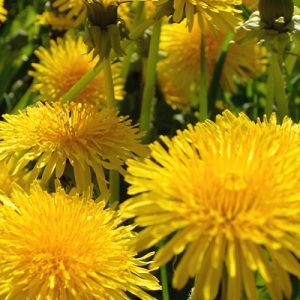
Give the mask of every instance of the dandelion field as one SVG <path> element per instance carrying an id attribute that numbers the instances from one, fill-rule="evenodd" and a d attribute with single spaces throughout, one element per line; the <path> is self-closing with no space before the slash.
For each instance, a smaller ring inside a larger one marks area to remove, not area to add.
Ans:
<path id="1" fill-rule="evenodd" d="M 133 0 L 38 0 L 18 1 L 0 0 L 0 299 L 40 300 L 47 299 L 112 299 L 211 300 L 300 299 L 300 33 L 300 0 Z"/>

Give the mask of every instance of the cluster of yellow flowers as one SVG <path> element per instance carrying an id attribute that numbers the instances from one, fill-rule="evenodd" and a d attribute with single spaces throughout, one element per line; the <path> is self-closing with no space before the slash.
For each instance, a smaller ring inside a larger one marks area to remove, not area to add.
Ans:
<path id="1" fill-rule="evenodd" d="M 134 16 L 135 7 L 125 1 L 103 0 L 52 0 L 50 9 L 38 17 L 39 23 L 61 30 L 79 27 L 88 19 L 86 38 L 74 30 L 50 42 L 48 47 L 40 47 L 34 52 L 38 60 L 29 73 L 33 80 L 32 90 L 38 94 L 38 101 L 17 114 L 3 114 L 0 125 L 0 299 L 63 299 L 138 299 L 147 300 L 155 299 L 162 287 L 153 272 L 178 256 L 172 276 L 172 285 L 177 289 L 183 289 L 191 278 L 195 280 L 191 296 L 193 300 L 213 300 L 219 295 L 228 300 L 259 299 L 256 284 L 257 276 L 263 281 L 272 299 L 291 299 L 292 289 L 290 274 L 300 278 L 300 126 L 287 117 L 279 124 L 275 114 L 253 122 L 243 113 L 236 115 L 227 110 L 218 115 L 215 122 L 208 120 L 178 131 L 173 138 L 163 136 L 149 145 L 142 144 L 143 134 L 128 116 L 124 116 L 113 106 L 110 98 L 121 101 L 126 97 L 123 70 L 125 59 L 116 59 L 110 50 L 123 54 L 122 41 L 130 38 L 137 20 Z M 219 55 L 228 32 L 239 37 L 235 30 L 240 21 L 240 0 L 160 0 L 144 3 L 148 10 L 141 19 L 153 22 L 162 21 L 157 81 L 165 100 L 172 108 L 184 110 L 190 107 L 197 96 L 201 79 L 201 47 L 205 50 L 206 78 L 211 82 Z M 254 38 L 244 43 L 231 42 L 228 47 L 220 83 L 225 91 L 234 91 L 237 84 L 242 84 L 265 70 L 266 51 Z M 129 198 L 119 205 L 110 201 L 113 185 L 109 178 L 113 171 L 122 175 L 129 185 L 128 192 Z M 66 93 L 87 74 L 94 76 L 68 103 L 64 103 Z M 4 21 L 7 13 L 0 0 L 0 22 Z M 106 47 L 100 45 L 94 33 L 99 33 Z M 255 1 L 244 1 L 250 10 L 256 5 Z M 105 51 L 103 58 L 105 67 L 97 73 L 102 56 Z M 156 253 L 152 249 L 159 244 L 160 248 Z M 111 83 L 106 76 L 111 72 Z"/>

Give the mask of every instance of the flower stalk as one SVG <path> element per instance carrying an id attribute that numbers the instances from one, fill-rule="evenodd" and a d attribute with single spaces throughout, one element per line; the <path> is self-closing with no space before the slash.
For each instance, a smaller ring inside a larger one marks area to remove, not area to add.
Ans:
<path id="1" fill-rule="evenodd" d="M 104 74 L 104 78 L 105 90 L 107 101 L 107 106 L 110 107 L 115 107 L 115 103 L 114 88 L 112 76 L 111 63 L 109 59 L 110 58 L 105 58 L 103 62 Z"/>
<path id="2" fill-rule="evenodd" d="M 206 44 L 205 31 L 203 21 L 200 17 L 199 19 L 200 24 L 201 22 L 201 31 L 200 60 L 200 74 L 199 95 L 199 103 L 200 117 L 200 121 L 203 121 L 207 119 L 208 115 L 208 92 L 207 88 L 206 69 Z"/>
<path id="3" fill-rule="evenodd" d="M 147 131 L 147 135 L 144 139 L 144 142 L 148 142 L 149 136 L 149 131 L 151 127 L 152 118 L 153 114 L 153 101 L 155 93 L 156 77 L 156 67 L 159 55 L 159 46 L 161 29 L 162 21 L 158 21 L 154 26 L 150 43 L 149 56 L 147 63 L 146 72 L 145 84 L 143 92 L 141 113 L 140 116 L 140 131 Z"/>
<path id="4" fill-rule="evenodd" d="M 129 72 L 131 60 L 133 54 L 135 49 L 134 44 L 130 44 L 127 51 L 126 56 L 125 56 L 123 61 L 122 66 L 121 76 L 125 79 L 127 78 Z M 145 3 L 141 1 L 137 3 L 134 19 L 133 24 L 134 27 L 138 26 L 142 19 L 144 14 L 144 11 Z"/>
<path id="5" fill-rule="evenodd" d="M 274 87 L 273 68 L 273 64 L 274 56 L 271 54 L 270 60 L 267 73 L 268 78 L 267 76 L 266 95 L 266 99 L 265 112 L 268 118 L 270 117 L 273 111 L 274 99 Z"/>
<path id="6" fill-rule="evenodd" d="M 105 86 L 106 95 L 107 99 L 107 103 L 108 107 L 115 107 L 116 105 L 114 94 L 114 89 L 111 65 L 109 58 L 105 58 L 103 61 L 104 74 Z M 120 189 L 120 175 L 118 171 L 114 170 L 110 170 L 109 172 L 110 194 L 110 204 L 119 201 Z"/>
<path id="7" fill-rule="evenodd" d="M 278 56 L 278 53 L 271 53 L 274 58 L 273 67 L 274 87 L 274 94 L 278 109 L 278 117 L 281 123 L 284 117 L 288 115 L 288 101 L 285 90 L 285 80 L 283 72 L 283 65 L 279 62 L 281 61 Z"/>
<path id="8" fill-rule="evenodd" d="M 166 265 L 160 267 L 161 280 L 162 288 L 162 299 L 165 300 L 170 300 L 168 285 L 168 283 L 167 270 Z"/>

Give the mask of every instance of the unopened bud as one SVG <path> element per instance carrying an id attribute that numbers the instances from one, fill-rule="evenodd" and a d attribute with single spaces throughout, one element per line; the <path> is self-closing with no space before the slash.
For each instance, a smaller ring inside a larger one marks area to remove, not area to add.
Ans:
<path id="1" fill-rule="evenodd" d="M 121 39 L 123 36 L 124 26 L 123 24 L 118 16 L 118 7 L 119 3 L 117 1 L 97 0 L 84 0 L 87 8 L 87 14 L 88 22 L 85 34 L 85 41 L 88 47 L 88 52 L 93 52 L 93 57 L 99 55 L 100 63 L 104 58 L 108 58 L 112 49 L 116 52 L 117 55 L 122 55 L 124 54 L 121 48 Z"/>
<path id="2" fill-rule="evenodd" d="M 260 14 L 261 20 L 267 27 L 267 29 L 273 29 L 281 32 L 285 30 L 286 25 L 291 22 L 293 16 L 294 10 L 294 5 L 293 0 L 260 0 L 258 7 Z"/>
<path id="3" fill-rule="evenodd" d="M 108 5 L 99 1 L 88 1 L 86 0 L 85 2 L 87 9 L 87 16 L 90 23 L 95 26 L 101 27 L 102 29 L 106 29 L 107 26 L 113 24 L 117 24 L 118 20 L 118 15 L 117 11 L 118 9 L 118 5 L 114 3 L 112 3 Z"/>

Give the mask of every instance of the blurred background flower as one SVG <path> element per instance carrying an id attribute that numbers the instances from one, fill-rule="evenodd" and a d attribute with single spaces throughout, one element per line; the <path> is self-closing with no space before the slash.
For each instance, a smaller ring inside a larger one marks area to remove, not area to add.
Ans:
<path id="1" fill-rule="evenodd" d="M 4 0 L 0 0 L 0 22 L 4 22 L 6 19 L 7 11 L 4 7 Z"/>
<path id="2" fill-rule="evenodd" d="M 46 11 L 37 17 L 37 22 L 41 25 L 45 25 L 50 26 L 55 30 L 64 31 L 62 30 L 67 30 L 73 28 L 75 28 L 77 24 L 74 20 L 66 18 L 65 14 L 56 12 L 54 11 Z"/>
<path id="3" fill-rule="evenodd" d="M 38 18 L 39 23 L 42 25 L 48 25 L 52 27 L 57 30 L 66 30 L 72 28 L 78 27 L 82 23 L 86 16 L 86 8 L 84 4 L 83 0 L 52 0 L 50 4 L 50 10 L 43 12 Z"/>
<path id="4" fill-rule="evenodd" d="M 200 57 L 201 29 L 197 23 L 190 32 L 182 22 L 181 24 L 164 24 L 162 28 L 162 33 L 160 47 L 163 56 L 158 65 L 158 82 L 166 101 L 174 108 L 178 108 L 183 109 L 191 105 L 197 96 L 197 87 L 199 86 L 200 74 Z M 230 44 L 227 52 L 221 77 L 220 83 L 223 89 L 228 91 L 235 92 L 237 83 L 244 83 L 250 78 L 257 76 L 264 70 L 265 64 L 265 52 L 263 48 L 257 45 L 256 39 L 241 44 L 235 43 Z M 212 31 L 210 27 L 206 26 L 205 29 L 205 52 L 207 72 L 208 84 L 212 77 L 224 39 L 226 35 L 219 32 Z"/>
<path id="5" fill-rule="evenodd" d="M 87 48 L 83 41 L 82 37 L 75 38 L 69 35 L 63 39 L 59 38 L 57 41 L 51 40 L 49 49 L 41 47 L 34 52 L 40 61 L 32 64 L 34 69 L 28 73 L 35 79 L 33 86 L 33 90 L 38 91 L 40 95 L 40 99 L 44 101 L 59 101 L 64 94 L 88 71 L 95 67 L 97 61 L 92 59 L 92 54 L 87 54 Z M 104 74 L 102 70 L 73 101 L 94 104 L 98 106 L 106 106 L 106 100 L 104 82 Z M 122 79 L 120 74 L 121 64 L 117 62 L 112 64 L 112 68 L 115 96 L 116 100 L 122 100 L 124 96 L 124 79 Z"/>

